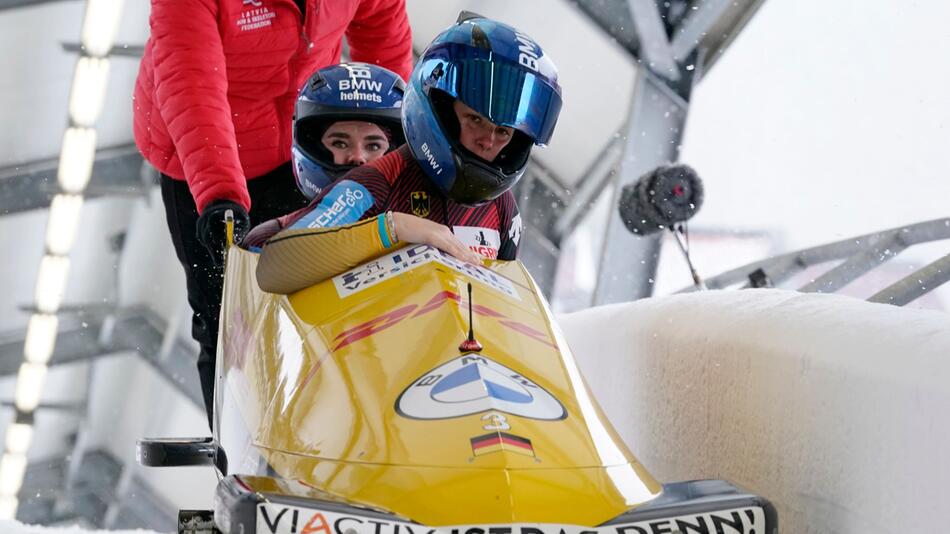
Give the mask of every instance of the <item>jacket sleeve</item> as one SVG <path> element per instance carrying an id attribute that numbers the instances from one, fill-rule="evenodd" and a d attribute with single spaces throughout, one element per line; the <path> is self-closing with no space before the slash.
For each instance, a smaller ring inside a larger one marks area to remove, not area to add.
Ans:
<path id="1" fill-rule="evenodd" d="M 250 209 L 250 198 L 238 153 L 237 143 L 227 95 L 228 84 L 223 46 L 218 27 L 218 0 L 153 0 L 150 23 L 157 106 L 166 125 L 184 169 L 185 177 L 200 213 L 212 200 L 227 199 Z"/>
<path id="2" fill-rule="evenodd" d="M 261 254 L 256 271 L 257 282 L 262 290 L 270 293 L 289 294 L 319 283 L 395 248 L 398 243 L 385 213 L 372 218 L 341 226 L 316 228 L 288 228 L 279 232 L 268 241 Z"/>
<path id="3" fill-rule="evenodd" d="M 362 0 L 346 32 L 347 41 L 350 47 L 351 58 L 356 61 L 380 65 L 399 74 L 404 80 L 408 80 L 412 67 L 412 37 L 404 0 Z"/>
<path id="4" fill-rule="evenodd" d="M 241 245 L 246 248 L 252 250 L 263 248 L 274 235 L 285 229 L 323 228 L 346 225 L 375 216 L 385 211 L 388 201 L 390 185 L 384 175 L 369 165 L 351 171 L 325 188 L 305 207 L 289 214 L 265 222 L 253 228 L 247 235 Z"/>

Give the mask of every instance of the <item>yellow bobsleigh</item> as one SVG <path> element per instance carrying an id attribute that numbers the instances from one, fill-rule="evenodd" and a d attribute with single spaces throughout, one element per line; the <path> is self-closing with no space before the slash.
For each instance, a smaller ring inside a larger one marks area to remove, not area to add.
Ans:
<path id="1" fill-rule="evenodd" d="M 621 442 L 591 395 L 541 293 L 521 263 L 494 261 L 482 266 L 468 265 L 426 245 L 413 245 L 395 251 L 288 297 L 261 292 L 254 278 L 258 255 L 232 246 L 229 254 L 221 317 L 213 438 L 202 441 L 144 440 L 138 445 L 141 461 L 148 465 L 215 464 L 220 474 L 213 515 L 215 528 L 235 534 L 696 534 L 773 534 L 778 531 L 775 508 L 766 500 L 718 480 L 659 484 Z"/>

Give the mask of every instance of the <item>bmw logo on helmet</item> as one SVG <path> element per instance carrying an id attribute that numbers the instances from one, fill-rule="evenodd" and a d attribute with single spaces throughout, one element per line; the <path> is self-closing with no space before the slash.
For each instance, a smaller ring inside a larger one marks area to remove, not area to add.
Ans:
<path id="1" fill-rule="evenodd" d="M 329 126 L 338 121 L 362 121 L 374 123 L 385 129 L 391 138 L 390 151 L 404 144 L 400 118 L 405 84 L 397 74 L 382 67 L 369 64 L 352 62 L 327 67 L 319 70 L 310 77 L 299 93 L 295 107 L 291 149 L 293 169 L 298 187 L 311 200 L 325 187 L 354 167 L 354 165 L 336 165 L 330 152 L 322 143 L 323 134 Z"/>
<path id="2" fill-rule="evenodd" d="M 455 24 L 438 35 L 423 53 L 412 72 L 403 106 L 402 121 L 407 143 L 414 157 L 428 176 L 449 198 L 464 205 L 477 206 L 493 200 L 514 186 L 523 174 L 533 145 L 546 145 L 551 138 L 561 107 L 561 93 L 555 65 L 534 40 L 511 26 L 464 11 Z M 513 128 L 513 137 L 493 161 L 485 161 L 462 146 L 459 141 L 460 126 L 452 107 L 456 98 L 497 125 Z"/>

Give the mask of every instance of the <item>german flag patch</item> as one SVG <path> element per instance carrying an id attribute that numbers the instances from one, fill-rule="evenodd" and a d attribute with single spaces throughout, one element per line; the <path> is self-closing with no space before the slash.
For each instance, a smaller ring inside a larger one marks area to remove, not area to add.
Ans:
<path id="1" fill-rule="evenodd" d="M 477 456 L 494 452 L 502 451 L 506 451 L 533 457 L 535 456 L 533 447 L 529 439 L 502 432 L 495 432 L 475 437 L 470 439 L 473 455 Z"/>

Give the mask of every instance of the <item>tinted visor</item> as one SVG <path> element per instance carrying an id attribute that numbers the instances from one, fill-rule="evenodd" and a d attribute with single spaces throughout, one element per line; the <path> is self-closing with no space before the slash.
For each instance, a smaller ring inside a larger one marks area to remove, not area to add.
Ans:
<path id="1" fill-rule="evenodd" d="M 428 85 L 442 90 L 457 98 L 496 124 L 514 128 L 528 135 L 536 144 L 543 145 L 548 143 L 555 127 L 561 106 L 561 97 L 557 89 L 552 88 L 544 78 L 530 72 L 527 68 L 505 60 L 472 57 L 451 62 L 440 62 L 433 74 L 442 69 L 441 76 L 428 78 Z"/>

